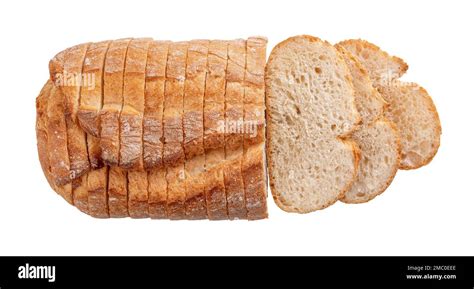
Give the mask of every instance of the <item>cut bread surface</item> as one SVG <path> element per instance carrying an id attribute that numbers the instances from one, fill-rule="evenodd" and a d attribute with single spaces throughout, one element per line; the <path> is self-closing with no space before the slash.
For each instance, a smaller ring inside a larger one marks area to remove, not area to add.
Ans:
<path id="1" fill-rule="evenodd" d="M 395 124 L 400 134 L 401 156 L 400 169 L 416 169 L 429 163 L 434 157 L 440 144 L 441 126 L 438 114 L 433 101 L 425 89 L 417 84 L 400 81 L 398 78 L 404 74 L 409 67 L 400 57 L 392 56 L 382 50 L 377 46 L 364 40 L 348 40 L 338 43 L 354 55 L 369 73 L 374 85 L 388 103 L 387 109 L 385 113 L 386 118 Z"/>
<path id="2" fill-rule="evenodd" d="M 309 212 L 325 208 L 338 200 L 351 185 L 355 177 L 358 160 L 358 150 L 353 141 L 339 138 L 352 132 L 360 121 L 360 117 L 355 105 L 354 94 L 350 73 L 344 61 L 336 49 L 330 44 L 312 36 L 297 36 L 288 39 L 277 45 L 272 52 L 266 68 L 267 138 L 268 165 L 271 189 L 277 205 L 284 210 L 292 212 Z"/>
<path id="3" fill-rule="evenodd" d="M 398 127 L 400 132 L 401 154 L 400 168 L 404 169 L 415 169 L 427 164 L 433 159 L 436 154 L 440 144 L 441 130 L 440 120 L 435 106 L 427 91 L 422 87 L 414 83 L 407 83 L 399 81 L 395 81 L 390 87 L 379 87 L 382 96 L 391 104 L 385 114 L 387 118 L 393 122 Z"/>
<path id="4" fill-rule="evenodd" d="M 394 177 L 399 165 L 399 136 L 394 125 L 384 118 L 383 114 L 387 104 L 380 94 L 373 86 L 367 72 L 355 57 L 341 46 L 336 44 L 337 49 L 341 54 L 346 62 L 350 70 L 355 91 L 355 95 L 356 105 L 362 119 L 362 123 L 351 136 L 358 146 L 360 150 L 360 161 L 358 167 L 356 179 L 349 190 L 345 194 L 341 200 L 347 203 L 359 203 L 367 201 L 382 193 L 388 186 Z"/>

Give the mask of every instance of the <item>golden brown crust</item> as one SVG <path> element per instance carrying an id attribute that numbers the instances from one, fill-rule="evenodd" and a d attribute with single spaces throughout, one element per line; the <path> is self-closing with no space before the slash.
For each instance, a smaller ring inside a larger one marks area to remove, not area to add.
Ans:
<path id="1" fill-rule="evenodd" d="M 71 184 L 72 188 L 73 198 L 73 202 L 74 206 L 80 210 L 82 212 L 89 214 L 88 196 L 87 185 L 87 174 L 86 174 L 77 179 L 74 179 Z"/>
<path id="2" fill-rule="evenodd" d="M 241 39 L 228 42 L 228 60 L 226 72 L 225 114 L 225 159 L 236 158 L 233 164 L 228 166 L 224 170 L 224 182 L 226 193 L 228 213 L 229 219 L 247 219 L 247 213 L 244 186 L 241 170 L 241 159 L 243 155 L 243 122 L 244 118 L 243 111 L 244 84 L 246 49 L 246 41 Z"/>
<path id="3" fill-rule="evenodd" d="M 71 174 L 68 149 L 67 146 L 67 131 L 66 122 L 64 117 L 63 102 L 62 95 L 56 91 L 59 89 L 53 85 L 50 92 L 47 109 L 47 123 L 48 145 L 49 163 L 52 176 L 56 185 L 61 186 L 70 182 L 71 178 Z M 65 199 L 72 203 L 72 196 L 68 194 Z"/>
<path id="4" fill-rule="evenodd" d="M 101 157 L 106 165 L 115 166 L 119 165 L 120 145 L 120 114 L 122 109 L 123 97 L 123 91 L 125 64 L 125 59 L 131 38 L 115 40 L 111 42 L 105 58 L 104 70 L 103 105 L 100 115 L 100 121 L 101 125 L 100 138 Z"/>
<path id="5" fill-rule="evenodd" d="M 211 40 L 209 44 L 207 67 L 208 71 L 206 78 L 204 102 L 204 136 L 205 164 L 206 170 L 222 162 L 225 158 L 225 153 L 224 149 L 225 141 L 224 134 L 219 131 L 224 122 L 226 73 L 227 59 L 227 41 Z M 208 216 L 211 220 L 228 219 L 226 197 L 223 170 L 218 170 L 213 173 L 206 174 L 206 184 L 205 191 Z"/>
<path id="6" fill-rule="evenodd" d="M 107 192 L 108 196 L 108 200 L 109 216 L 113 218 L 118 218 L 125 217 L 129 216 L 128 209 L 128 180 L 126 171 L 116 166 L 110 166 L 108 173 L 108 188 Z"/>
<path id="7" fill-rule="evenodd" d="M 244 122 L 252 125 L 254 131 L 250 131 L 244 134 L 244 157 L 242 163 L 242 171 L 248 171 L 247 174 L 242 173 L 243 181 L 244 185 L 247 210 L 247 218 L 251 220 L 266 218 L 268 217 L 266 201 L 267 196 L 264 153 L 265 133 L 265 72 L 266 50 L 267 39 L 262 37 L 251 37 L 247 40 L 246 47 L 246 53 L 244 101 Z M 259 158 L 255 160 L 255 155 Z M 261 157 L 258 157 L 261 152 Z M 251 149 L 253 145 L 255 148 Z"/>
<path id="8" fill-rule="evenodd" d="M 184 167 L 183 130 L 182 121 L 184 90 L 184 82 L 186 74 L 186 63 L 188 42 L 176 42 L 170 44 L 167 61 L 166 72 L 163 125 L 164 131 L 164 157 L 165 165 L 168 165 L 166 174 L 167 188 L 167 214 L 170 219 L 185 219 L 185 199 L 186 193 L 184 185 L 185 178 Z"/>
<path id="9" fill-rule="evenodd" d="M 140 39 L 133 39 L 130 43 L 127 51 L 124 75 L 123 101 L 123 105 L 120 117 L 120 153 L 119 164 L 122 168 L 143 170 L 143 118 L 145 98 L 145 77 L 148 48 L 152 39 L 146 38 Z"/>
<path id="10" fill-rule="evenodd" d="M 266 202 L 267 196 L 266 182 L 267 183 L 265 172 L 265 162 L 264 143 L 261 143 L 247 149 L 244 155 L 244 159 L 242 161 L 242 174 L 245 191 L 245 195 L 247 211 L 247 218 L 250 220 L 256 220 L 266 218 L 268 217 L 267 206 Z"/>
<path id="11" fill-rule="evenodd" d="M 96 137 L 100 137 L 100 111 L 102 107 L 102 91 L 104 64 L 106 54 L 111 41 L 103 41 L 101 42 L 93 43 L 89 46 L 85 55 L 83 67 L 82 71 L 84 75 L 90 75 L 94 85 L 89 85 L 80 89 L 79 109 L 77 113 L 77 118 L 80 125 L 86 133 Z"/>
<path id="12" fill-rule="evenodd" d="M 90 171 L 87 175 L 87 181 L 88 203 L 88 210 L 90 215 L 94 217 L 101 218 L 109 218 L 107 188 L 108 184 L 108 172 L 109 168 L 106 166 L 99 169 L 94 170 Z"/>
<path id="13" fill-rule="evenodd" d="M 50 171 L 49 155 L 48 144 L 48 118 L 47 113 L 49 96 L 54 83 L 50 80 L 46 82 L 36 100 L 36 123 L 37 145 L 39 160 L 44 174 L 47 180 L 51 187 L 55 190 L 56 185 Z"/>
<path id="14" fill-rule="evenodd" d="M 186 71 L 186 76 L 184 94 L 183 128 L 184 132 L 184 150 L 186 158 L 185 168 L 186 176 L 185 188 L 186 190 L 186 199 L 185 206 L 186 218 L 191 219 L 202 219 L 207 218 L 207 211 L 205 197 L 205 189 L 203 179 L 194 183 L 194 176 L 203 172 L 205 168 L 204 143 L 203 145 L 204 127 L 203 111 L 204 103 L 205 83 L 207 71 L 207 60 L 209 40 L 194 40 L 189 42 Z"/>
<path id="15" fill-rule="evenodd" d="M 149 171 L 148 176 L 148 190 L 149 194 L 148 203 L 149 217 L 155 219 L 162 219 L 167 218 L 167 192 L 166 169 L 164 168 L 160 168 Z"/>
<path id="16" fill-rule="evenodd" d="M 150 43 L 146 69 L 145 94 L 144 121 L 143 124 L 143 153 L 144 169 L 149 169 L 162 166 L 163 152 L 163 126 L 163 107 L 165 83 L 166 71 L 166 64 L 168 52 L 169 42 L 159 41 L 154 41 Z"/>
<path id="17" fill-rule="evenodd" d="M 130 217 L 135 218 L 146 218 L 149 216 L 148 209 L 148 176 L 146 171 L 128 171 L 128 209 Z"/>

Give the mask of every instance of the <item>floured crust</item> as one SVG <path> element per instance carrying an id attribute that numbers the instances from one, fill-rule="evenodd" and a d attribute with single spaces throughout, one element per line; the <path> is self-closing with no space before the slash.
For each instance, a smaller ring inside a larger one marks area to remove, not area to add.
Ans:
<path id="1" fill-rule="evenodd" d="M 111 42 L 105 58 L 104 69 L 103 105 L 100 114 L 100 141 L 101 157 L 105 164 L 112 166 L 119 166 L 120 144 L 120 114 L 122 110 L 125 63 L 127 52 L 131 39 L 127 38 L 116 40 Z"/>
<path id="2" fill-rule="evenodd" d="M 125 62 L 123 96 L 123 103 L 122 110 L 120 114 L 120 152 L 119 165 L 126 169 L 130 169 L 143 170 L 143 118 L 145 102 L 145 81 L 146 65 L 149 45 L 152 40 L 149 38 L 142 38 L 140 39 L 133 39 L 130 43 L 128 48 Z"/>
<path id="3" fill-rule="evenodd" d="M 229 41 L 213 41 L 215 46 L 210 54 L 205 48 L 211 41 L 205 40 L 178 43 L 164 42 L 152 42 L 141 59 L 146 59 L 143 69 L 127 70 L 127 57 L 132 39 L 122 39 L 91 44 L 82 44 L 57 55 L 51 62 L 51 75 L 57 76 L 56 71 L 63 71 L 66 66 L 78 73 L 90 73 L 94 75 L 93 89 L 61 87 L 49 81 L 38 100 L 37 138 L 40 161 L 45 174 L 53 189 L 83 212 L 98 218 L 116 217 L 187 219 L 235 219 L 258 219 L 266 216 L 266 211 L 247 216 L 244 182 L 244 175 L 248 188 L 260 196 L 265 196 L 265 192 L 257 193 L 258 189 L 265 188 L 265 158 L 262 143 L 248 144 L 245 149 L 252 152 L 243 157 L 243 136 L 237 132 L 233 134 L 221 129 L 226 120 L 227 112 L 230 119 L 243 121 L 245 60 L 245 40 L 237 40 L 233 59 L 235 67 L 226 73 Z M 131 116 L 139 115 L 143 139 L 142 148 L 139 155 L 143 164 L 129 166 L 120 161 L 124 128 L 133 130 L 133 125 L 123 125 L 129 111 Z M 231 80 L 229 110 L 226 110 L 227 80 Z M 199 58 L 193 63 L 187 54 L 188 47 Z M 175 47 L 175 54 L 162 51 L 165 44 Z M 248 102 L 263 105 L 263 101 L 256 99 Z M 252 203 L 266 202 L 266 198 L 261 200 L 253 198 Z M 253 74 L 249 74 L 249 84 L 254 85 Z M 155 56 L 161 59 L 155 66 L 152 61 Z M 207 114 L 208 134 L 204 133 Z M 60 186 L 54 180 L 63 178 Z M 153 148 L 145 153 L 148 143 Z M 208 72 L 212 80 L 206 83 Z M 208 67 L 208 55 L 212 55 L 211 60 Z M 146 136 L 147 124 L 151 132 Z M 160 120 L 160 102 L 163 116 Z M 232 194 L 226 195 L 227 186 Z M 233 208 L 228 209 L 228 199 Z M 213 208 L 208 211 L 208 202 Z M 164 135 L 159 137 L 160 128 Z M 208 104 L 206 113 L 204 101 Z"/>
<path id="4" fill-rule="evenodd" d="M 266 201 L 267 196 L 264 147 L 265 147 L 265 73 L 266 51 L 267 39 L 263 37 L 249 37 L 246 42 L 245 72 L 244 79 L 244 123 L 252 124 L 253 131 L 244 132 L 243 145 L 244 152 L 242 164 L 242 171 L 247 173 L 242 175 L 245 192 L 245 196 L 247 212 L 247 218 L 250 220 L 262 219 L 268 217 Z M 261 158 L 255 159 L 255 156 L 260 156 L 261 153 Z"/>

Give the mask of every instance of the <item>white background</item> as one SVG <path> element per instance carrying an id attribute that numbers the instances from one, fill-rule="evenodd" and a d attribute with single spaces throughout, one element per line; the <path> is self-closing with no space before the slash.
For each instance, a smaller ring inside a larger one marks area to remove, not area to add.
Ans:
<path id="1" fill-rule="evenodd" d="M 70 1 L 22 1 L 0 2 L 1 56 L 0 79 L 1 83 L 0 128 L 0 255 L 474 255 L 473 123 L 474 89 L 473 1 L 236 1 Z M 152 37 L 156 39 L 185 40 L 196 38 L 243 38 L 253 35 L 263 35 L 269 38 L 268 54 L 276 43 L 296 34 L 311 34 L 334 43 L 347 38 L 364 38 L 405 59 L 411 67 L 404 79 L 418 82 L 430 92 L 438 108 L 443 128 L 442 142 L 439 152 L 430 165 L 414 171 L 400 171 L 387 191 L 369 203 L 358 205 L 337 204 L 325 210 L 303 215 L 284 213 L 268 198 L 270 219 L 256 222 L 239 221 L 199 222 L 120 219 L 102 220 L 91 218 L 66 203 L 49 188 L 40 167 L 36 150 L 35 123 L 35 98 L 48 76 L 48 60 L 59 51 L 78 43 L 125 37 Z"/>

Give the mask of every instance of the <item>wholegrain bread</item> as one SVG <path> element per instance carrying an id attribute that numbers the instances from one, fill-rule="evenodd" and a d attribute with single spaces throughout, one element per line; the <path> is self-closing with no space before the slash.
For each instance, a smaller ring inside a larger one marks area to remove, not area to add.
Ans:
<path id="1" fill-rule="evenodd" d="M 119 163 L 120 147 L 120 114 L 122 110 L 123 96 L 124 73 L 125 61 L 129 44 L 132 39 L 128 38 L 126 39 L 119 39 L 111 42 L 108 50 L 106 54 L 104 66 L 103 105 L 100 114 L 100 141 L 101 157 L 105 164 L 116 167 Z"/>
<path id="2" fill-rule="evenodd" d="M 355 102 L 358 110 L 361 116 L 362 123 L 350 137 L 357 143 L 360 150 L 360 161 L 358 165 L 357 175 L 355 180 L 350 189 L 346 192 L 341 200 L 347 203 L 359 203 L 368 201 L 380 194 L 386 189 L 393 179 L 398 169 L 399 163 L 399 137 L 395 126 L 384 118 L 383 113 L 387 105 L 379 93 L 373 86 L 368 74 L 356 58 L 341 46 L 336 45 L 336 47 L 343 57 L 350 71 L 355 91 Z"/>
<path id="3" fill-rule="evenodd" d="M 264 148 L 265 140 L 265 77 L 266 47 L 267 39 L 263 37 L 249 37 L 246 42 L 246 51 L 245 64 L 243 108 L 244 108 L 244 123 L 249 129 L 244 134 L 242 170 L 248 173 L 242 175 L 245 193 L 245 199 L 247 211 L 247 218 L 251 220 L 266 218 L 268 214 L 267 211 L 266 200 L 267 196 Z M 250 149 L 254 146 L 258 157 L 254 156 Z"/>
<path id="4" fill-rule="evenodd" d="M 342 141 L 341 136 L 347 136 L 356 128 L 360 121 L 360 117 L 356 107 L 350 72 L 344 60 L 335 48 L 328 43 L 312 36 L 296 36 L 283 41 L 274 48 L 267 63 L 265 79 L 266 87 L 267 121 L 267 150 L 268 166 L 271 190 L 275 201 L 279 207 L 286 211 L 304 213 L 322 209 L 336 202 L 351 186 L 355 178 L 358 165 L 358 150 L 356 144 L 348 138 Z"/>
<path id="5" fill-rule="evenodd" d="M 125 62 L 123 96 L 123 103 L 122 110 L 120 114 L 120 152 L 119 163 L 121 167 L 128 169 L 143 169 L 143 119 L 145 100 L 145 78 L 148 50 L 151 40 L 148 38 L 132 39 L 128 48 Z"/>

